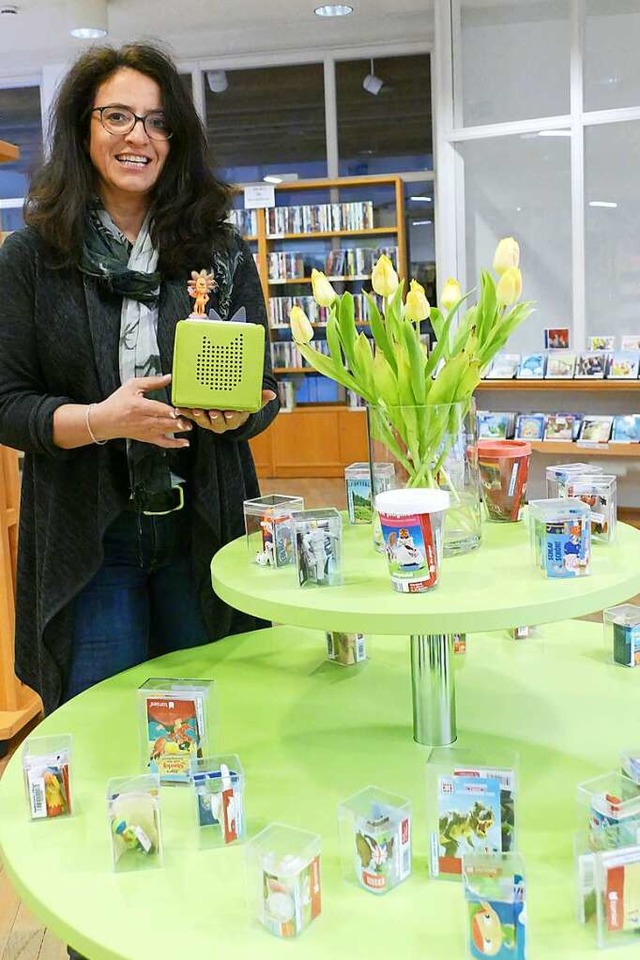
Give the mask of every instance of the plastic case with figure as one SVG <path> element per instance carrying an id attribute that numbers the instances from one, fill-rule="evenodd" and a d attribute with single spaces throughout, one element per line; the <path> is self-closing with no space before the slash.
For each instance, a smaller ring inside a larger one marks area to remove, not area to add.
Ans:
<path id="1" fill-rule="evenodd" d="M 576 890 L 577 918 L 580 923 L 596 927 L 598 946 L 602 948 L 637 944 L 640 922 L 640 824 L 636 819 L 624 823 L 577 833 L 575 839 Z"/>
<path id="2" fill-rule="evenodd" d="M 372 522 L 374 512 L 371 485 L 371 467 L 369 461 L 353 463 L 345 468 L 345 478 L 347 509 L 349 523 L 356 524 L 368 523 Z M 395 476 L 394 463 L 377 462 L 373 464 L 374 482 L 374 490 L 376 494 L 392 488 Z"/>
<path id="3" fill-rule="evenodd" d="M 213 680 L 169 678 L 149 678 L 138 690 L 138 706 L 141 752 L 141 765 L 144 771 L 159 775 L 161 783 L 188 783 L 190 779 L 191 762 L 193 758 L 211 755 L 212 738 L 211 733 L 214 727 Z"/>
<path id="4" fill-rule="evenodd" d="M 577 806 L 578 828 L 592 830 L 605 826 L 613 826 L 640 819 L 640 786 L 632 779 L 620 770 L 614 770 L 581 783 L 577 787 Z"/>
<path id="5" fill-rule="evenodd" d="M 278 568 L 284 566 L 293 564 L 295 559 L 292 519 L 292 512 L 304 510 L 304 500 L 300 497 L 277 494 L 272 494 L 244 501 L 244 517 L 249 560 L 260 565 Z"/>
<path id="6" fill-rule="evenodd" d="M 572 474 L 580 475 L 585 474 L 597 474 L 601 473 L 601 468 L 596 465 L 582 462 L 575 462 L 548 466 L 545 472 L 546 480 L 547 498 L 564 497 L 563 486 Z"/>
<path id="7" fill-rule="evenodd" d="M 375 894 L 385 894 L 411 875 L 411 813 L 409 800 L 374 786 L 367 786 L 356 794 L 342 801 L 338 807 L 342 870 L 344 878 Z"/>
<path id="8" fill-rule="evenodd" d="M 613 662 L 629 667 L 633 667 L 640 664 L 640 606 L 632 604 L 623 604 L 603 610 L 603 618 L 605 641 L 612 654 Z"/>
<path id="9" fill-rule="evenodd" d="M 216 847 L 228 845 L 243 841 L 246 833 L 244 806 L 245 778 L 242 766 L 236 753 L 211 757 L 193 758 L 191 762 L 191 781 L 193 790 L 199 843 L 201 847 Z"/>
<path id="10" fill-rule="evenodd" d="M 462 861 L 463 885 L 467 910 L 466 914 L 468 955 L 476 960 L 489 956 L 509 958 L 513 960 L 526 960 L 526 887 L 523 861 L 520 855 L 512 853 L 480 853 L 470 852 L 464 854 Z"/>
<path id="11" fill-rule="evenodd" d="M 270 933 L 283 938 L 293 938 L 302 933 L 321 912 L 320 835 L 279 823 L 272 823 L 265 828 L 248 843 L 246 849 L 247 883 L 250 917 L 264 926 Z"/>
<path id="12" fill-rule="evenodd" d="M 563 484 L 561 488 L 561 496 L 581 500 L 589 506 L 590 510 L 591 535 L 592 539 L 601 542 L 609 543 L 614 541 L 616 532 L 617 514 L 617 477 L 613 475 L 572 473 Z"/>
<path id="13" fill-rule="evenodd" d="M 334 632 L 326 632 L 328 659 L 341 665 L 350 666 L 363 662 L 367 659 L 366 642 L 365 634 L 359 633 Z"/>
<path id="14" fill-rule="evenodd" d="M 143 774 L 136 776 L 109 779 L 107 786 L 107 815 L 114 871 L 140 870 L 162 865 L 162 846 L 160 804 L 160 779 L 156 774 Z"/>
<path id="15" fill-rule="evenodd" d="M 342 532 L 342 520 L 338 511 L 333 508 L 298 511 L 292 515 L 293 525 L 297 573 L 300 586 L 333 586 L 339 584 L 342 579 L 341 546 Z"/>
<path id="16" fill-rule="evenodd" d="M 532 547 L 534 563 L 547 578 L 571 578 L 589 575 L 591 571 L 591 511 L 589 505 L 577 498 L 559 498 L 529 501 L 530 538 Z"/>
<path id="17" fill-rule="evenodd" d="M 427 760 L 427 820 L 430 875 L 436 879 L 459 879 L 462 873 L 462 857 L 469 853 L 502 854 L 512 853 L 517 845 L 518 757 L 512 751 L 496 750 L 484 752 L 468 748 L 437 747 L 432 749 Z"/>
<path id="18" fill-rule="evenodd" d="M 32 820 L 47 819 L 67 816 L 72 813 L 71 769 L 71 758 L 72 738 L 70 734 L 61 734 L 39 737 L 30 737 L 25 741 L 22 752 L 22 764 L 26 796 L 30 816 Z"/>

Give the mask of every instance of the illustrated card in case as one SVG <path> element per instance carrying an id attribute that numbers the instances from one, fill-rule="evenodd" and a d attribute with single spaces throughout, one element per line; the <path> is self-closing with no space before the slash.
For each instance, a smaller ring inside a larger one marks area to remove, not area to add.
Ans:
<path id="1" fill-rule="evenodd" d="M 486 379 L 511 379 L 515 376 L 519 366 L 521 358 L 520 354 L 516 354 L 498 353 L 495 357 L 489 370 L 486 375 Z"/>
<path id="2" fill-rule="evenodd" d="M 545 376 L 548 379 L 571 379 L 574 375 L 576 360 L 576 354 L 568 350 L 549 350 Z"/>
<path id="3" fill-rule="evenodd" d="M 574 430 L 576 422 L 578 418 L 575 414 L 547 414 L 544 435 L 544 440 L 572 441 L 574 438 Z"/>
<path id="4" fill-rule="evenodd" d="M 576 365 L 575 374 L 575 378 L 594 378 L 601 379 L 605 376 L 608 358 L 606 353 L 595 351 L 588 351 L 579 355 Z"/>
<path id="5" fill-rule="evenodd" d="M 621 342 L 620 346 L 622 351 L 640 351 L 640 335 L 623 335 L 621 338 Z"/>
<path id="6" fill-rule="evenodd" d="M 615 335 L 596 335 L 588 337 L 588 351 L 602 351 L 609 352 L 615 349 Z"/>
<path id="7" fill-rule="evenodd" d="M 637 379 L 639 370 L 640 358 L 640 352 L 622 350 L 613 352 L 610 357 L 607 375 L 609 379 Z"/>
<path id="8" fill-rule="evenodd" d="M 543 413 L 534 413 L 530 414 L 519 414 L 516 421 L 515 436 L 518 439 L 535 440 L 542 440 L 544 432 L 546 415 Z"/>
<path id="9" fill-rule="evenodd" d="M 484 439 L 504 439 L 512 436 L 515 419 L 515 413 L 508 412 L 477 411 L 477 425 L 478 437 Z"/>
<path id="10" fill-rule="evenodd" d="M 265 331 L 262 325 L 256 323 L 187 318 L 176 323 L 172 377 L 172 405 L 179 407 L 257 412 L 262 404 L 262 383 L 264 359 Z"/>
<path id="11" fill-rule="evenodd" d="M 517 379 L 538 379 L 544 377 L 545 363 L 546 358 L 544 353 L 536 353 L 532 354 L 526 354 L 522 356 L 516 375 Z"/>
<path id="12" fill-rule="evenodd" d="M 614 416 L 613 426 L 612 430 L 611 443 L 632 443 L 640 441 L 640 415 L 633 414 L 631 415 L 618 415 Z"/>
<path id="13" fill-rule="evenodd" d="M 585 415 L 582 420 L 580 428 L 579 439 L 579 443 L 583 444 L 600 443 L 607 443 L 609 440 L 613 423 L 613 416 L 609 415 Z"/>
<path id="14" fill-rule="evenodd" d="M 568 328 L 546 328 L 544 331 L 544 343 L 545 349 L 569 349 L 570 332 Z"/>

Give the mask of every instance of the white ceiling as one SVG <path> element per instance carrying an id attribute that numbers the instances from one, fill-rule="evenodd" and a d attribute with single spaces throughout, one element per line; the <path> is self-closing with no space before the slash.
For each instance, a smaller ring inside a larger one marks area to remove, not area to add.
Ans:
<path id="1" fill-rule="evenodd" d="M 433 35 L 433 0 L 349 0 L 355 9 L 350 16 L 332 19 L 317 17 L 313 11 L 321 0 L 108 0 L 109 41 L 118 44 L 129 40 L 154 39 L 162 41 L 179 60 L 230 60 L 272 53 L 390 45 L 430 43 Z M 0 75 L 17 77 L 37 72 L 46 64 L 66 63 L 87 46 L 87 42 L 75 40 L 69 36 L 65 0 L 16 0 L 18 15 L 0 14 Z M 11 4 L 0 1 L 0 10 Z"/>

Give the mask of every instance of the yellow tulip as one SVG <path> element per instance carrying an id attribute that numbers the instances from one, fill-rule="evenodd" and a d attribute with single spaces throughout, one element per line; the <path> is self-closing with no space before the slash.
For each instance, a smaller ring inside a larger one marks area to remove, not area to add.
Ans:
<path id="1" fill-rule="evenodd" d="M 500 276 L 508 269 L 519 266 L 519 246 L 516 240 L 512 237 L 508 237 L 500 240 L 495 251 L 493 262 L 493 271 Z"/>
<path id="2" fill-rule="evenodd" d="M 306 344 L 310 342 L 314 335 L 314 330 L 312 325 L 302 308 L 298 306 L 293 306 L 289 312 L 290 325 L 293 339 L 297 344 Z"/>
<path id="3" fill-rule="evenodd" d="M 462 295 L 460 285 L 455 278 L 448 278 L 441 293 L 439 304 L 444 310 L 448 311 L 460 300 Z"/>
<path id="4" fill-rule="evenodd" d="M 381 255 L 372 270 L 371 279 L 372 286 L 375 292 L 381 296 L 385 297 L 389 297 L 393 295 L 397 289 L 399 284 L 399 279 L 391 261 L 386 255 Z"/>
<path id="5" fill-rule="evenodd" d="M 522 291 L 522 278 L 521 273 L 518 267 L 513 266 L 509 268 L 503 273 L 498 282 L 496 289 L 496 298 L 499 306 L 509 306 L 513 304 L 520 298 Z"/>
<path id="6" fill-rule="evenodd" d="M 323 307 L 330 307 L 337 295 L 324 273 L 313 268 L 311 276 L 313 297 L 319 305 Z"/>
<path id="7" fill-rule="evenodd" d="M 430 314 L 430 306 L 425 294 L 424 287 L 415 280 L 411 280 L 410 285 L 410 289 L 406 297 L 405 308 L 405 315 L 407 319 L 416 323 L 428 318 Z"/>

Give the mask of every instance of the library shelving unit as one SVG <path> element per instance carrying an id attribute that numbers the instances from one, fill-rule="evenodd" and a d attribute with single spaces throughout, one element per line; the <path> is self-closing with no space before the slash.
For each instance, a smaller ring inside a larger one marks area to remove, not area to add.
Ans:
<path id="1" fill-rule="evenodd" d="M 18 681 L 14 673 L 15 590 L 19 496 L 18 452 L 12 449 L 0 446 L 0 757 L 6 751 L 5 743 L 27 723 L 41 712 L 42 706 L 39 698 L 35 693 Z M 10 162 L 19 158 L 19 148 L 4 141 L 0 141 L 0 162 Z"/>
<path id="2" fill-rule="evenodd" d="M 404 214 L 404 190 L 401 178 L 393 175 L 285 182 L 275 186 L 276 207 L 240 213 L 238 222 L 254 250 L 267 305 L 275 373 L 290 398 L 295 390 L 299 400 L 292 409 L 285 409 L 270 428 L 251 443 L 259 473 L 264 476 L 282 477 L 305 476 L 342 476 L 345 465 L 366 458 L 366 435 L 364 410 L 347 406 L 343 391 L 296 358 L 289 331 L 288 310 L 295 303 L 302 306 L 314 325 L 316 341 L 322 341 L 325 316 L 312 300 L 311 272 L 314 267 L 325 273 L 339 294 L 349 289 L 356 298 L 356 315 L 366 333 L 366 310 L 361 290 L 370 288 L 369 278 L 373 264 L 381 252 L 389 255 L 401 276 L 407 276 L 407 256 Z"/>

